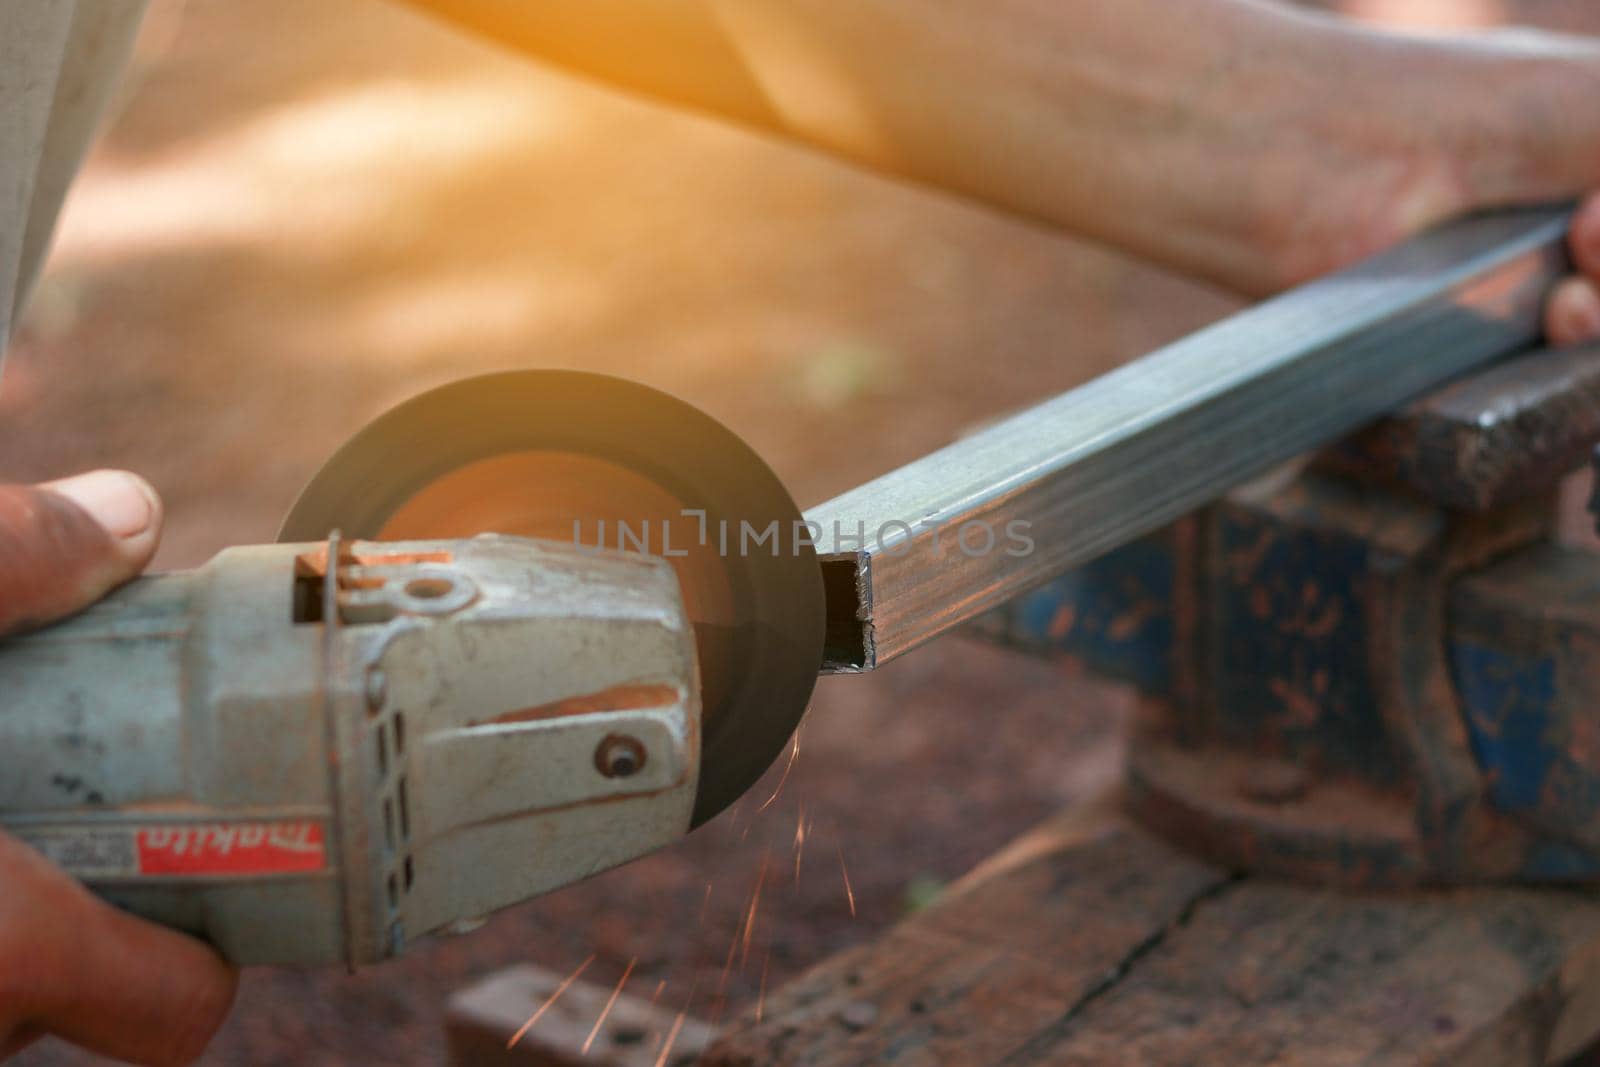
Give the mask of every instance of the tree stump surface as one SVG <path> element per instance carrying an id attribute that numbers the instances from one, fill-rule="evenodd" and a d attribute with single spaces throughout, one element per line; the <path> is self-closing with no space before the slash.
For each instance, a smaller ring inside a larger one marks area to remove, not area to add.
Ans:
<path id="1" fill-rule="evenodd" d="M 728 1025 L 701 1062 L 724 1067 L 777 1064 L 838 1065 L 1223 1065 L 1520 1067 L 1568 1062 L 1600 1036 L 1600 896 L 1577 889 L 1481 887 L 1390 893 L 1341 891 L 1240 877 L 1203 863 L 1129 821 L 1105 798 L 1090 807 L 1066 811 L 1025 836 L 877 941 L 830 959 L 767 998 L 759 1023 L 750 1013 Z"/>

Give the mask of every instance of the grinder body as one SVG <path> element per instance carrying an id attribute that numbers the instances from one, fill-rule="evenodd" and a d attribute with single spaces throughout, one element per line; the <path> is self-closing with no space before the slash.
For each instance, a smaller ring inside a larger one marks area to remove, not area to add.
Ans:
<path id="1" fill-rule="evenodd" d="M 680 837 L 690 826 L 699 769 L 701 713 L 694 635 L 672 567 L 660 559 L 545 541 L 489 535 L 462 540 L 263 545 L 226 550 L 199 570 L 142 578 L 65 623 L 0 642 L 0 824 L 120 907 L 207 939 L 234 963 L 369 963 L 400 953 L 408 938 L 446 928 L 632 859 Z"/>

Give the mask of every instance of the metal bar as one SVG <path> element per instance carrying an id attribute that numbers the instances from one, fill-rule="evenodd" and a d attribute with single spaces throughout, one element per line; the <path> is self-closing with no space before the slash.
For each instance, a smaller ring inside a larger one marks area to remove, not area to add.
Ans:
<path id="1" fill-rule="evenodd" d="M 1543 297 L 1568 266 L 1565 237 L 1571 209 L 1549 207 L 1474 217 L 1436 230 L 1383 255 L 1254 307 L 807 511 L 823 561 L 829 608 L 828 672 L 867 671 L 955 627 L 1032 586 L 1160 527 L 1275 466 L 1327 443 L 1466 371 L 1538 341 Z"/>

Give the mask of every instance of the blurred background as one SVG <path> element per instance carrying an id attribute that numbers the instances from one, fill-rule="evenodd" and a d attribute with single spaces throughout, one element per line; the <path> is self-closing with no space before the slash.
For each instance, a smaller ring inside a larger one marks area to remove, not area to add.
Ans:
<path id="1" fill-rule="evenodd" d="M 54 251 L 0 377 L 0 479 L 35 480 L 102 465 L 127 466 L 151 478 L 169 506 L 161 567 L 194 565 L 230 543 L 270 540 L 297 490 L 341 441 L 394 402 L 458 377 L 509 367 L 573 367 L 626 376 L 678 394 L 723 421 L 765 455 L 805 507 L 942 444 L 967 426 L 1076 384 L 1231 311 L 1231 299 L 972 204 L 878 178 L 768 138 L 641 102 L 511 56 L 383 0 L 155 0 L 120 107 L 68 202 Z M 861 679 L 823 680 L 783 787 L 780 767 L 744 803 L 672 850 L 497 916 L 483 933 L 422 944 L 403 961 L 360 973 L 253 971 L 208 1063 L 440 1063 L 445 996 L 496 968 L 524 961 L 567 972 L 594 953 L 586 979 L 613 983 L 636 957 L 632 992 L 664 986 L 663 1002 L 679 1007 L 698 980 L 695 1016 L 722 1019 L 823 956 L 873 935 L 1048 812 L 1115 779 L 1121 695 L 1113 688 L 961 639 Z M 1600 32 L 1592 0 L 1346 0 L 1348 14 L 1415 25 L 1484 25 L 1506 20 Z M 749 955 L 724 971 L 759 870 L 768 860 L 785 873 L 768 882 Z M 24 1064 L 95 1062 L 57 1044 L 25 1054 Z"/>

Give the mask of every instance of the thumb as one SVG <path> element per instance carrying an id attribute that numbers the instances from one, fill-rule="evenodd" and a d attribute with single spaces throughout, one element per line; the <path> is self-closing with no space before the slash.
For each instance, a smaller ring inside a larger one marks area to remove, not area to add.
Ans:
<path id="1" fill-rule="evenodd" d="M 100 470 L 37 486 L 0 485 L 0 635 L 47 623 L 83 608 L 138 573 L 153 556 L 159 537 L 163 509 L 155 492 L 143 479 L 127 472 Z"/>

